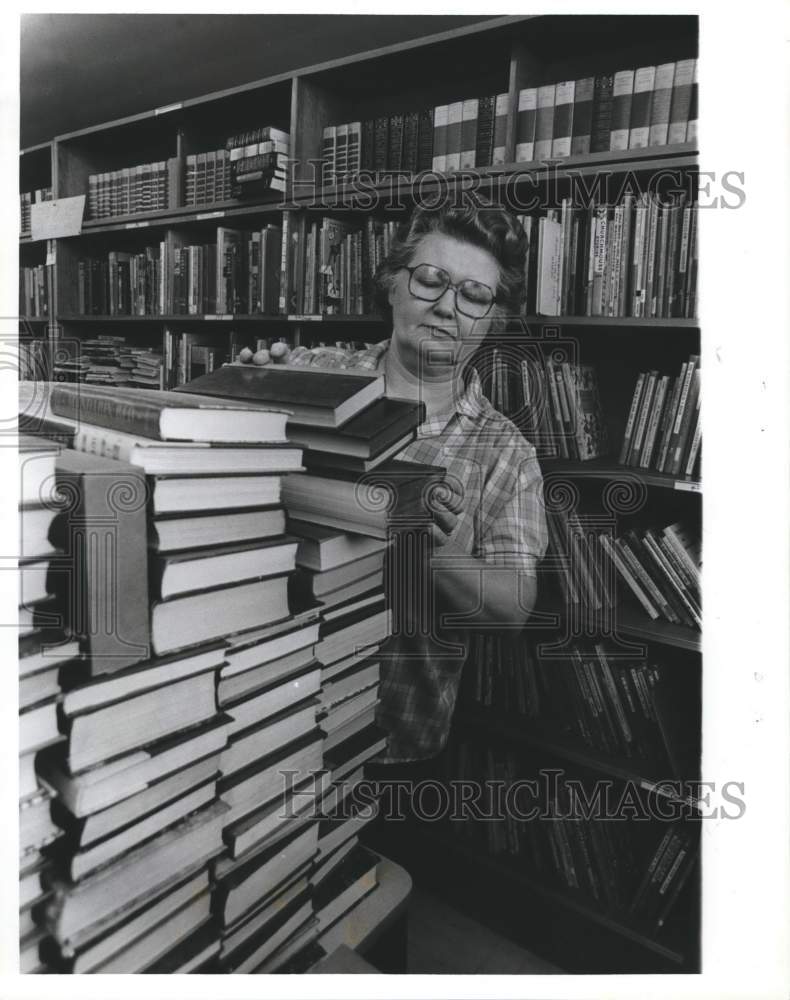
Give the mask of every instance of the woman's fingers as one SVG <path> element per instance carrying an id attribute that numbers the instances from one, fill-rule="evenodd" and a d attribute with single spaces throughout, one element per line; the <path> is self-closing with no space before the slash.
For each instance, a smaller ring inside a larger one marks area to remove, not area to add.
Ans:
<path id="1" fill-rule="evenodd" d="M 458 519 L 456 514 L 446 508 L 437 505 L 435 512 L 435 523 L 442 531 L 446 535 L 452 534 Z"/>

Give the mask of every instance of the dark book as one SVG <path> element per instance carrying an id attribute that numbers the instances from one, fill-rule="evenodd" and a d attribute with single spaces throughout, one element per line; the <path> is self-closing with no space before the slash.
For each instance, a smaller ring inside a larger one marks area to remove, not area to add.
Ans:
<path id="1" fill-rule="evenodd" d="M 282 533 L 284 526 L 284 513 L 280 507 L 241 511 L 219 511 L 191 516 L 174 516 L 154 519 L 150 522 L 149 546 L 160 553 L 202 549 L 215 546 L 229 546 L 272 537 Z M 190 558 L 209 558 L 212 552 L 203 552 L 201 556 L 194 556 Z M 270 575 L 277 571 L 273 568 L 269 574 L 263 573 L 259 575 Z"/>
<path id="2" fill-rule="evenodd" d="M 615 73 L 613 79 L 609 149 L 615 151 L 628 149 L 635 74 L 635 70 L 623 70 Z"/>
<path id="3" fill-rule="evenodd" d="M 388 170 L 389 130 L 389 118 L 385 116 L 375 118 L 374 131 L 374 151 L 373 158 L 375 171 L 382 172 Z"/>
<path id="4" fill-rule="evenodd" d="M 378 857 L 361 845 L 357 846 L 321 884 L 316 890 L 313 903 L 320 930 L 324 931 L 376 888 L 378 883 L 377 876 Z"/>
<path id="5" fill-rule="evenodd" d="M 290 422 L 322 427 L 340 427 L 367 406 L 382 396 L 384 391 L 383 376 L 358 375 L 324 369 L 314 371 L 304 368 L 289 368 L 285 366 L 250 366 L 238 364 L 225 366 L 183 387 L 179 387 L 178 391 L 260 403 L 270 406 L 280 406 L 291 412 Z"/>
<path id="6" fill-rule="evenodd" d="M 479 98 L 478 109 L 477 132 L 475 146 L 475 167 L 484 167 L 492 164 L 494 133 L 494 123 L 496 96 L 490 95 Z"/>
<path id="7" fill-rule="evenodd" d="M 312 450 L 364 459 L 374 458 L 404 436 L 415 430 L 424 420 L 425 409 L 423 402 L 382 397 L 367 407 L 335 431 L 312 427 L 292 426 L 289 430 L 289 438 L 293 443 Z"/>
<path id="8" fill-rule="evenodd" d="M 286 440 L 285 431 L 286 413 L 265 410 L 229 400 L 221 404 L 215 397 L 185 396 L 169 391 L 151 389 L 62 384 L 53 386 L 49 396 L 51 410 L 57 416 L 157 439 L 230 443 L 281 443 Z"/>
<path id="9" fill-rule="evenodd" d="M 416 173 L 418 169 L 418 141 L 419 111 L 410 111 L 403 116 L 403 150 L 401 162 L 401 168 L 412 173 Z"/>
<path id="10" fill-rule="evenodd" d="M 434 131 L 433 108 L 427 108 L 419 112 L 418 128 L 417 171 L 431 170 L 433 163 L 433 147 Z"/>
<path id="11" fill-rule="evenodd" d="M 585 155 L 591 151 L 595 77 L 586 77 L 575 81 L 575 94 L 574 98 L 571 149 L 571 155 Z"/>
<path id="12" fill-rule="evenodd" d="M 404 133 L 404 115 L 399 113 L 390 116 L 389 120 L 387 154 L 387 160 L 386 169 L 396 171 L 402 168 Z"/>
<path id="13" fill-rule="evenodd" d="M 286 942 L 288 938 L 313 915 L 312 892 L 309 886 L 305 886 L 293 899 L 289 899 L 278 907 L 273 906 L 266 911 L 270 918 L 266 922 L 255 927 L 254 932 L 232 951 L 223 954 L 221 965 L 221 972 L 241 974 L 248 972 L 253 972 Z"/>
<path id="14" fill-rule="evenodd" d="M 149 657 L 149 618 L 146 586 L 147 572 L 146 533 L 146 485 L 141 470 L 126 464 L 75 451 L 65 450 L 57 458 L 57 482 L 71 500 L 69 509 L 59 514 L 52 527 L 52 537 L 69 562 L 70 574 L 54 574 L 56 590 L 68 630 L 82 640 L 84 652 L 90 655 L 91 673 L 96 674 L 116 672 Z"/>
<path id="15" fill-rule="evenodd" d="M 360 164 L 361 170 L 371 172 L 375 170 L 375 119 L 367 119 L 362 122 L 361 127 L 361 145 Z"/>
<path id="16" fill-rule="evenodd" d="M 614 77 L 610 73 L 595 77 L 592 115 L 591 152 L 606 152 L 610 150 L 612 104 Z"/>

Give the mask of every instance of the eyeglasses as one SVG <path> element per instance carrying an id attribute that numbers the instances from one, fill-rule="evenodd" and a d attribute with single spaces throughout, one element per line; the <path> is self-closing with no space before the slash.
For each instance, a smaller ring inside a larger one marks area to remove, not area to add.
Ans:
<path id="1" fill-rule="evenodd" d="M 422 301 L 435 302 L 442 297 L 448 288 L 452 288 L 455 294 L 455 304 L 457 311 L 470 318 L 483 318 L 488 314 L 496 300 L 496 295 L 490 287 L 472 279 L 465 279 L 458 283 L 453 283 L 448 273 L 441 268 L 425 263 L 421 263 L 413 267 L 404 268 L 409 272 L 409 291 L 412 296 Z"/>

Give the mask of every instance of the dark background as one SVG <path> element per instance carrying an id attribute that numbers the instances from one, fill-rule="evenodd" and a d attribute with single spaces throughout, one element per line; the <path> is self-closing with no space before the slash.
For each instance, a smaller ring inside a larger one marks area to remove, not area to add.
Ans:
<path id="1" fill-rule="evenodd" d="M 295 15 L 109 14 L 27 14 L 21 18 L 20 94 L 20 147 L 25 148 L 81 128 L 321 62 L 486 20 L 484 16 Z"/>

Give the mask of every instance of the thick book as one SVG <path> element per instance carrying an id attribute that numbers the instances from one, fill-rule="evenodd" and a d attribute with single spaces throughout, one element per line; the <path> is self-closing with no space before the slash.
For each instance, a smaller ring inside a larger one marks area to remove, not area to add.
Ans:
<path id="1" fill-rule="evenodd" d="M 221 757 L 221 769 L 224 775 L 231 775 L 274 753 L 286 745 L 304 737 L 315 729 L 318 701 L 314 698 L 307 698 L 259 722 L 237 732 L 223 751 Z"/>
<path id="2" fill-rule="evenodd" d="M 205 548 L 211 546 L 224 546 L 281 535 L 284 529 L 285 517 L 281 507 L 243 511 L 222 511 L 194 516 L 179 516 L 153 519 L 150 524 L 149 541 L 151 548 L 161 553 L 183 550 Z"/>
<path id="3" fill-rule="evenodd" d="M 253 937 L 275 917 L 308 889 L 309 883 L 306 873 L 299 873 L 282 885 L 276 895 L 254 908 L 224 932 L 221 945 L 221 959 L 225 958 Z"/>
<path id="4" fill-rule="evenodd" d="M 656 66 L 655 84 L 652 94 L 648 145 L 666 145 L 668 141 L 668 135 L 671 100 L 676 65 L 673 61 Z"/>
<path id="5" fill-rule="evenodd" d="M 571 156 L 585 155 L 591 151 L 592 127 L 595 77 L 586 77 L 575 81 L 573 113 L 571 140 Z"/>
<path id="6" fill-rule="evenodd" d="M 575 80 L 557 82 L 556 87 L 551 157 L 556 158 L 568 157 L 571 153 L 575 89 Z"/>
<path id="7" fill-rule="evenodd" d="M 475 166 L 480 167 L 490 166 L 492 162 L 493 144 L 494 137 L 495 95 L 479 97 L 478 106 L 478 113 L 477 134 L 475 140 Z"/>
<path id="8" fill-rule="evenodd" d="M 215 548 L 181 551 L 152 559 L 152 591 L 164 600 L 174 596 L 268 576 L 291 572 L 295 565 L 296 541 L 264 540 L 258 539 L 245 544 L 227 545 Z"/>
<path id="9" fill-rule="evenodd" d="M 319 609 L 317 605 L 304 616 L 296 615 L 283 622 L 263 629 L 241 634 L 234 642 L 225 648 L 225 661 L 221 676 L 230 677 L 298 650 L 310 646 L 317 640 Z"/>
<path id="10" fill-rule="evenodd" d="M 313 903 L 321 932 L 326 930 L 377 886 L 377 873 L 378 857 L 359 844 L 322 883 L 316 891 Z"/>
<path id="11" fill-rule="evenodd" d="M 401 165 L 402 169 L 416 174 L 418 167 L 418 144 L 419 112 L 411 111 L 404 114 L 403 119 L 403 147 Z"/>
<path id="12" fill-rule="evenodd" d="M 534 157 L 535 161 L 544 161 L 550 159 L 552 154 L 552 145 L 554 130 L 554 111 L 556 95 L 556 85 L 552 83 L 538 87 Z"/>
<path id="13" fill-rule="evenodd" d="M 460 162 L 462 139 L 463 101 L 455 101 L 448 106 L 447 131 L 447 143 L 444 169 L 448 172 L 460 169 Z"/>
<path id="14" fill-rule="evenodd" d="M 610 74 L 595 76 L 594 89 L 591 145 L 590 152 L 605 152 L 610 150 L 611 130 L 611 123 L 614 77 Z"/>
<path id="15" fill-rule="evenodd" d="M 209 722 L 157 741 L 121 757 L 75 775 L 69 773 L 65 748 L 61 745 L 49 748 L 40 755 L 37 765 L 42 777 L 55 790 L 64 804 L 74 816 L 81 817 L 106 809 L 152 787 L 154 783 L 180 771 L 192 762 L 218 752 L 226 745 L 228 717 L 215 715 Z"/>
<path id="16" fill-rule="evenodd" d="M 286 619 L 289 614 L 287 598 L 287 574 L 260 580 L 201 592 L 154 603 L 151 612 L 151 641 L 154 652 L 159 655 L 222 637 L 254 627 Z"/>
<path id="17" fill-rule="evenodd" d="M 313 661 L 312 646 L 307 646 L 283 655 L 270 662 L 263 663 L 239 673 L 227 675 L 222 672 L 217 688 L 218 703 L 223 706 L 233 703 L 244 697 L 255 695 L 264 687 L 299 673 Z"/>
<path id="18" fill-rule="evenodd" d="M 614 74 L 612 94 L 612 104 L 609 149 L 613 151 L 626 150 L 628 146 L 630 131 L 631 110 L 632 106 L 635 74 L 634 70 L 622 70 Z"/>
<path id="19" fill-rule="evenodd" d="M 61 384 L 52 386 L 49 398 L 52 412 L 58 416 L 160 440 L 198 441 L 216 443 L 281 443 L 285 441 L 286 412 L 273 410 L 269 411 L 231 401 L 221 403 L 214 397 L 186 396 L 173 391 L 78 384 Z"/>
<path id="20" fill-rule="evenodd" d="M 268 366 L 260 367 L 234 364 L 225 366 L 182 387 L 178 391 L 256 402 L 268 406 L 281 406 L 290 412 L 289 422 L 324 427 L 339 427 L 384 394 L 384 376 L 354 374 L 324 369 L 314 371 L 306 367 Z"/>
<path id="21" fill-rule="evenodd" d="M 461 142 L 460 159 L 460 169 L 468 169 L 476 166 L 476 146 L 479 112 L 479 101 L 477 97 L 464 100 L 462 110 Z"/>
<path id="22" fill-rule="evenodd" d="M 292 425 L 288 428 L 289 440 L 303 448 L 364 459 L 374 458 L 387 448 L 418 427 L 424 421 L 425 407 L 423 402 L 387 397 L 381 397 L 348 421 L 338 430 Z"/>
<path id="23" fill-rule="evenodd" d="M 506 160 L 507 150 L 506 138 L 507 132 L 507 122 L 509 102 L 509 93 L 501 93 L 496 96 L 494 116 L 494 126 L 493 143 L 491 163 L 495 165 L 504 164 Z"/>
<path id="24" fill-rule="evenodd" d="M 536 87 L 523 88 L 519 93 L 516 124 L 516 136 L 515 157 L 517 162 L 529 162 L 535 159 L 535 134 L 537 110 L 537 98 L 538 92 Z"/>
<path id="25" fill-rule="evenodd" d="M 676 62 L 670 110 L 668 132 L 668 144 L 674 144 L 681 143 L 686 141 L 687 130 L 691 100 L 692 87 L 696 62 L 696 59 L 687 59 Z"/>
<path id="26" fill-rule="evenodd" d="M 326 571 L 364 557 L 375 552 L 383 552 L 386 548 L 386 541 L 344 531 L 305 521 L 289 518 L 286 523 L 288 532 L 299 539 L 296 558 L 296 565 L 318 572 Z"/>
<path id="27" fill-rule="evenodd" d="M 628 149 L 648 147 L 649 142 L 651 118 L 650 118 L 656 79 L 656 66 L 651 66 L 637 68 L 635 73 L 632 103 L 629 127 Z"/>
<path id="28" fill-rule="evenodd" d="M 417 171 L 432 170 L 433 156 L 434 128 L 434 108 L 427 108 L 419 111 L 418 124 L 417 153 Z"/>
<path id="29" fill-rule="evenodd" d="M 257 476 L 253 475 L 219 476 L 204 475 L 187 477 L 169 476 L 152 477 L 149 481 L 151 511 L 156 515 L 266 507 L 279 504 L 281 495 L 281 478 L 277 475 Z"/>
<path id="30" fill-rule="evenodd" d="M 72 500 L 70 509 L 59 515 L 52 534 L 70 562 L 70 574 L 54 574 L 68 630 L 83 641 L 83 651 L 89 654 L 92 674 L 116 672 L 149 657 L 149 619 L 147 589 L 146 514 L 146 482 L 139 469 L 129 465 L 65 449 L 57 459 L 57 482 Z"/>
<path id="31" fill-rule="evenodd" d="M 433 142 L 432 171 L 439 173 L 444 172 L 447 168 L 447 146 L 449 111 L 449 105 L 439 105 L 434 108 L 433 115 Z"/>
<path id="32" fill-rule="evenodd" d="M 233 737 L 238 733 L 264 720 L 290 708 L 307 698 L 311 698 L 318 694 L 320 688 L 321 674 L 319 665 L 312 657 L 299 671 L 276 679 L 268 677 L 258 689 L 246 693 L 224 707 L 231 720 L 228 727 L 229 736 Z"/>

